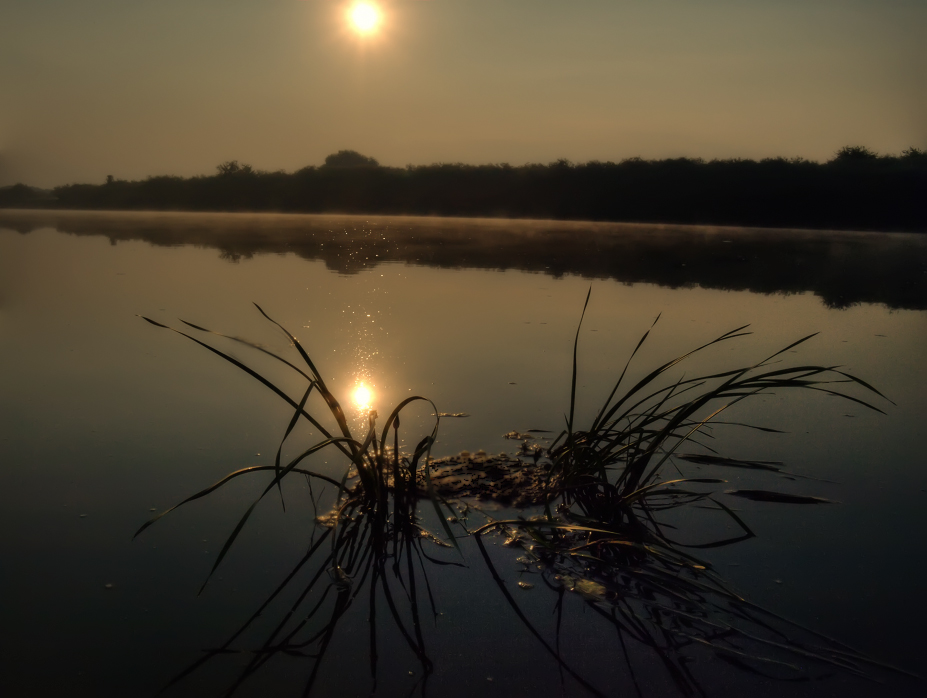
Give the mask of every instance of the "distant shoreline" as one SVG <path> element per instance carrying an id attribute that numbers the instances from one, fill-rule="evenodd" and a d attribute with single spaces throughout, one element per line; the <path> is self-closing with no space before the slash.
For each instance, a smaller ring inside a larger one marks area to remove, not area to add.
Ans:
<path id="1" fill-rule="evenodd" d="M 224 212 L 258 212 L 580 221 L 677 225 L 707 225 L 739 227 L 927 233 L 927 153 L 911 148 L 900 156 L 879 156 L 860 148 L 844 148 L 835 159 L 825 163 L 783 159 L 706 161 L 686 159 L 651 161 L 633 159 L 615 163 L 591 162 L 577 165 L 562 160 L 548 165 L 435 165 L 400 168 L 380 167 L 375 160 L 346 151 L 329 157 L 325 165 L 292 172 L 260 172 L 234 161 L 221 164 L 216 175 L 192 177 L 161 176 L 126 182 L 110 177 L 104 184 L 70 184 L 47 192 L 22 185 L 0 188 L 0 208 L 33 208 L 129 211 Z"/>
<path id="2" fill-rule="evenodd" d="M 190 247 L 215 250 L 221 258 L 236 263 L 262 255 L 289 255 L 323 263 L 328 270 L 347 275 L 370 271 L 382 264 L 407 264 L 440 268 L 530 272 L 557 278 L 573 274 L 589 279 L 613 279 L 622 283 L 648 283 L 670 288 L 694 287 L 762 293 L 814 293 L 828 307 L 843 308 L 862 303 L 880 303 L 894 309 L 927 310 L 927 238 L 924 234 L 800 229 L 776 229 L 543 220 L 355 215 L 77 211 L 0 209 L 0 228 L 24 235 L 51 229 L 70 236 L 107 239 L 110 245 L 139 242 L 159 247 Z"/>

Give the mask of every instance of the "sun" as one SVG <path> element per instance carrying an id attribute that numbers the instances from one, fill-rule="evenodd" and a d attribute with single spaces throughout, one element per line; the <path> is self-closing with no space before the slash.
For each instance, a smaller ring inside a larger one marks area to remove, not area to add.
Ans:
<path id="1" fill-rule="evenodd" d="M 380 24 L 382 19 L 381 12 L 374 3 L 361 2 L 352 6 L 349 12 L 349 18 L 354 30 L 361 34 L 370 34 L 376 31 Z"/>

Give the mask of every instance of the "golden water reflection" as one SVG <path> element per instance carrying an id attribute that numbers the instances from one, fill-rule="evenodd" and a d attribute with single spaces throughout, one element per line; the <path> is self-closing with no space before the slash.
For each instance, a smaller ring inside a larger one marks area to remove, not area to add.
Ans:
<path id="1" fill-rule="evenodd" d="M 365 412 L 372 408 L 373 394 L 370 388 L 365 383 L 361 382 L 355 387 L 353 394 L 353 400 L 356 407 Z"/>

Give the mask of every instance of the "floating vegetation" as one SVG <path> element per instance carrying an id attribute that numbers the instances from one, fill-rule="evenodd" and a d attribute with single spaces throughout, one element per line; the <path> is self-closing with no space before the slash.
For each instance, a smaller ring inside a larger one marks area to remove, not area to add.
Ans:
<path id="1" fill-rule="evenodd" d="M 528 443 L 544 430 L 512 431 L 504 437 L 522 441 L 520 457 L 481 451 L 436 459 L 431 457 L 441 417 L 464 417 L 464 413 L 441 413 L 428 398 L 416 396 L 401 401 L 378 430 L 376 411 L 369 411 L 365 436 L 353 435 L 340 405 L 298 340 L 259 308 L 263 316 L 286 333 L 301 361 L 300 365 L 255 344 L 184 322 L 192 330 L 248 345 L 290 368 L 307 383 L 297 400 L 254 369 L 191 334 L 145 318 L 151 324 L 183 335 L 250 375 L 285 401 L 293 411 L 272 465 L 256 466 L 236 471 L 144 524 L 136 535 L 173 509 L 208 495 L 239 476 L 261 474 L 271 477 L 221 547 L 209 576 L 215 572 L 261 500 L 275 490 L 283 503 L 282 481 L 289 476 L 306 480 L 315 510 L 313 540 L 301 561 L 246 623 L 221 646 L 209 652 L 172 681 L 176 683 L 214 657 L 228 653 L 251 625 L 288 591 L 289 606 L 228 691 L 229 695 L 277 655 L 301 656 L 311 664 L 303 694 L 310 694 L 337 626 L 359 598 L 368 605 L 370 675 L 375 690 L 378 681 L 377 606 L 385 604 L 392 622 L 422 666 L 416 685 L 423 689 L 434 666 L 426 651 L 422 614 L 440 615 L 427 572 L 432 565 L 465 567 L 460 540 L 475 547 L 515 616 L 568 675 L 592 695 L 605 695 L 561 653 L 559 634 L 564 614 L 585 609 L 616 630 L 631 686 L 643 694 L 628 651 L 629 642 L 653 652 L 682 695 L 702 694 L 701 682 L 690 662 L 692 652 L 708 652 L 756 675 L 790 679 L 817 678 L 835 669 L 868 678 L 867 668 L 887 668 L 840 644 L 765 611 L 736 594 L 708 563 L 688 551 L 731 545 L 755 536 L 744 520 L 720 498 L 722 494 L 764 502 L 814 505 L 830 501 L 820 497 L 754 489 L 717 490 L 724 478 L 684 475 L 685 464 L 783 475 L 782 462 L 722 458 L 703 440 L 714 425 L 775 431 L 770 428 L 724 421 L 720 417 L 740 401 L 786 389 L 815 391 L 882 412 L 866 399 L 885 398 L 873 386 L 833 366 L 781 366 L 781 357 L 814 336 L 805 337 L 760 361 L 724 371 L 660 383 L 667 373 L 694 354 L 748 334 L 744 325 L 656 368 L 626 389 L 621 388 L 631 362 L 651 332 L 645 332 L 591 425 L 576 426 L 578 327 L 574 344 L 571 395 L 565 429 L 546 448 Z M 482 539 L 501 535 L 513 568 L 530 577 L 514 581 L 514 588 L 551 592 L 557 620 L 557 640 L 546 638 L 519 606 Z M 683 543 L 666 517 L 689 506 L 713 510 L 734 526 L 735 534 Z M 408 454 L 400 449 L 400 413 L 415 401 L 430 405 L 435 423 Z M 321 438 L 294 458 L 283 462 L 283 445 L 300 423 L 308 423 Z M 341 453 L 345 466 L 341 480 L 309 469 L 303 462 L 322 451 Z M 327 485 L 335 494 L 329 505 L 314 495 L 313 484 Z M 502 506 L 512 515 L 498 519 L 489 512 Z M 322 410 L 308 407 L 314 394 Z M 701 449 L 702 453 L 680 452 L 681 447 Z M 424 527 L 430 519 L 441 535 Z"/>
<path id="2" fill-rule="evenodd" d="M 545 487 L 546 468 L 536 463 L 529 463 L 503 454 L 496 456 L 451 456 L 431 461 L 430 481 L 435 494 L 446 500 L 465 498 L 475 498 L 479 500 L 491 500 L 500 504 L 520 508 L 545 504 L 547 494 Z M 427 481 L 424 471 L 418 475 L 421 494 L 427 495 Z"/>
<path id="3" fill-rule="evenodd" d="M 503 437 L 504 439 L 515 440 L 528 440 L 534 437 L 529 433 L 521 433 L 516 430 L 512 430 L 504 434 Z"/>

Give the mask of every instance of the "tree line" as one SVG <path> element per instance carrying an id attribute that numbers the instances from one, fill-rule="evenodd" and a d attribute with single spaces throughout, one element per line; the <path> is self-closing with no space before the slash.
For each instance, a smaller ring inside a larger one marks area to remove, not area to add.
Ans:
<path id="1" fill-rule="evenodd" d="M 617 163 L 594 161 L 578 164 L 563 160 L 547 164 L 507 165 L 438 164 L 400 168 L 382 166 L 374 159 L 349 150 L 333 154 L 320 166 L 309 166 L 292 173 L 261 171 L 235 161 L 222 162 L 213 176 L 155 176 L 136 182 L 108 177 L 105 184 L 72 184 L 55 188 L 45 204 L 60 208 L 215 211 L 260 211 L 532 218 L 785 227 L 927 231 L 927 153 L 913 147 L 898 155 L 880 155 L 857 145 L 839 150 L 831 160 L 821 163 L 802 159 L 726 160 L 679 159 L 647 160 L 632 158 Z M 29 205 L 30 201 L 16 201 L 29 188 L 18 185 L 0 190 L 0 206 Z"/>

